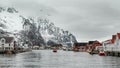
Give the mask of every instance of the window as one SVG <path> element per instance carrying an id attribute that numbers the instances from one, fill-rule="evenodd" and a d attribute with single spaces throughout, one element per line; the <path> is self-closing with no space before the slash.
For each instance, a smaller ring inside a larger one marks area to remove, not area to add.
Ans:
<path id="1" fill-rule="evenodd" d="M 5 50 L 10 50 L 10 48 L 8 47 L 6 47 Z"/>
<path id="2" fill-rule="evenodd" d="M 5 39 L 3 37 L 0 41 L 2 42 L 0 43 L 5 43 Z"/>
<path id="3" fill-rule="evenodd" d="M 2 43 L 4 43 L 4 40 L 1 40 Z"/>

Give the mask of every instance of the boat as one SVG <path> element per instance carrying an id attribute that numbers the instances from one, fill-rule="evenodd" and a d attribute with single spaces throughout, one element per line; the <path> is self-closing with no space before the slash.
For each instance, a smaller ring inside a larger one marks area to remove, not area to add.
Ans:
<path id="1" fill-rule="evenodd" d="M 54 47 L 53 52 L 57 52 L 57 49 L 55 48 Z"/>
<path id="2" fill-rule="evenodd" d="M 100 52 L 98 50 L 90 49 L 88 49 L 87 52 L 92 55 L 94 54 L 98 54 Z"/>
<path id="3" fill-rule="evenodd" d="M 62 48 L 64 49 L 62 50 L 67 51 L 67 48 L 65 47 Z"/>
<path id="4" fill-rule="evenodd" d="M 63 48 L 63 51 L 72 51 L 72 48 Z"/>
<path id="5" fill-rule="evenodd" d="M 99 54 L 99 56 L 105 56 L 105 52 L 104 51 L 100 51 Z"/>

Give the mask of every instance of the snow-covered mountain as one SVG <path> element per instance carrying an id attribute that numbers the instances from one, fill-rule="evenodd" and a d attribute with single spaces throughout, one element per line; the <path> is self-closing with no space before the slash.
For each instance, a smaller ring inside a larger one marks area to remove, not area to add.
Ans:
<path id="1" fill-rule="evenodd" d="M 51 43 L 54 44 L 52 43 L 57 44 L 55 43 L 60 44 L 70 44 L 76 42 L 77 42 L 75 36 L 68 31 L 63 31 L 65 30 L 61 29 L 60 28 L 55 26 L 54 23 L 50 22 L 47 18 L 39 17 L 40 16 L 34 17 L 30 17 L 32 16 L 26 17 L 25 15 L 21 15 L 20 12 L 19 12 L 14 8 L 7 7 L 7 8 L 0 7 L 0 31 L 2 32 L 6 32 L 11 34 L 12 33 L 17 33 L 19 36 L 19 40 L 23 41 L 27 41 L 26 40 L 30 42 L 31 42 L 32 45 L 46 45 L 46 44 L 50 45 Z"/>
<path id="2" fill-rule="evenodd" d="M 2 29 L 9 32 L 19 31 L 22 30 L 22 23 L 21 22 L 23 21 L 22 18 L 21 19 L 19 12 L 18 14 L 18 10 L 17 12 L 14 8 L 4 8 L 0 7 L 0 29 Z"/>

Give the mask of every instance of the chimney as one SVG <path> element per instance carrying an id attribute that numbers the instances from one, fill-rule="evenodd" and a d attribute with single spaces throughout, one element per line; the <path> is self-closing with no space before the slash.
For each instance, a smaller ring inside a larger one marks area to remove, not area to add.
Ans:
<path id="1" fill-rule="evenodd" d="M 117 36 L 120 40 L 120 33 L 117 33 Z"/>
<path id="2" fill-rule="evenodd" d="M 117 35 L 112 35 L 112 40 L 111 40 L 113 44 L 115 42 L 116 36 Z"/>

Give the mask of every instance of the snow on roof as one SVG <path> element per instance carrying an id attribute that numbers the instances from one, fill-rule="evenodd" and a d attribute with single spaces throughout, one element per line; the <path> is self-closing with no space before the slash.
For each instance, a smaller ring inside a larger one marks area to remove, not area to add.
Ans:
<path id="1" fill-rule="evenodd" d="M 14 38 L 13 37 L 0 37 L 0 40 L 3 38 L 5 39 L 5 43 L 11 43 L 12 42 Z"/>

